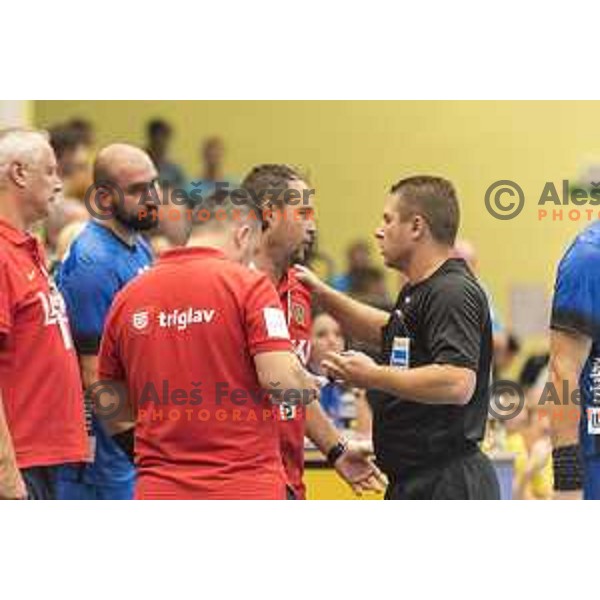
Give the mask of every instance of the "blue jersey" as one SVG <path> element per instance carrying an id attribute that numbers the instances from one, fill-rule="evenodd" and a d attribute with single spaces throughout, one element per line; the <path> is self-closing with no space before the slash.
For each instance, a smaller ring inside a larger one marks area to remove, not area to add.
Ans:
<path id="1" fill-rule="evenodd" d="M 598 419 L 600 412 L 600 222 L 596 222 L 579 234 L 567 251 L 559 264 L 555 286 L 551 322 L 551 329 L 577 333 L 589 337 L 592 341 L 591 351 L 582 371 L 579 383 L 581 397 L 580 444 L 584 460 L 588 463 L 600 458 L 600 429 Z M 586 478 L 597 470 L 587 469 Z"/>
<path id="2" fill-rule="evenodd" d="M 97 222 L 90 221 L 78 237 L 74 240 L 56 274 L 57 283 L 65 299 L 74 342 L 79 354 L 97 356 L 106 317 L 114 297 L 130 280 L 149 267 L 152 261 L 152 250 L 144 238 L 138 235 L 130 246 L 110 230 Z M 124 483 L 130 486 L 134 478 L 134 469 L 126 455 L 111 439 L 97 420 L 93 418 L 93 428 L 96 440 L 95 462 L 86 468 L 81 478 L 85 484 L 115 486 Z"/>

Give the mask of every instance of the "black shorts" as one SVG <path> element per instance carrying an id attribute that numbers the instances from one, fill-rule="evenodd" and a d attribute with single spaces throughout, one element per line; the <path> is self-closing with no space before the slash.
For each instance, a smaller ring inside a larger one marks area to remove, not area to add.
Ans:
<path id="1" fill-rule="evenodd" d="M 51 500 L 56 499 L 56 491 L 57 467 L 52 466 L 46 467 L 33 467 L 22 469 L 21 474 L 26 487 L 29 500 Z"/>
<path id="2" fill-rule="evenodd" d="M 390 484 L 386 491 L 385 500 L 500 500 L 500 491 L 494 467 L 488 457 L 478 449 L 467 454 L 457 457 L 444 465 L 430 468 L 411 475 L 390 478 Z"/>

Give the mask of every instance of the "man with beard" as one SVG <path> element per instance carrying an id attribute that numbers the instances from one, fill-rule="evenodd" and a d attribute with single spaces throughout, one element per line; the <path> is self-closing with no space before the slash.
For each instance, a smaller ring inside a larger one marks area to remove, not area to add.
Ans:
<path id="1" fill-rule="evenodd" d="M 314 243 L 316 232 L 313 198 L 314 190 L 310 190 L 305 176 L 286 164 L 262 164 L 254 167 L 244 179 L 242 186 L 251 201 L 259 205 L 263 214 L 263 236 L 255 258 L 255 266 L 267 274 L 277 289 L 294 349 L 302 364 L 306 366 L 310 349 L 311 327 L 311 292 L 297 279 L 297 270 L 292 266 L 296 261 L 304 262 Z M 303 482 L 304 462 L 304 435 L 308 437 L 327 458 L 329 463 L 357 494 L 367 491 L 383 491 L 384 477 L 368 457 L 368 449 L 342 438 L 317 401 L 304 406 L 285 402 L 280 405 L 279 426 L 280 448 L 288 485 L 288 499 L 305 499 L 305 486 Z"/>
<path id="2" fill-rule="evenodd" d="M 152 261 L 152 250 L 139 231 L 149 230 L 157 223 L 158 173 L 150 157 L 139 148 L 123 144 L 113 144 L 99 151 L 94 167 L 94 213 L 98 207 L 97 218 L 90 221 L 80 235 L 75 239 L 57 273 L 57 282 L 65 298 L 75 344 L 79 357 L 84 388 L 89 389 L 97 380 L 97 359 L 106 316 L 115 295 L 134 277 L 148 268 Z M 58 485 L 58 497 L 62 499 L 132 499 L 136 473 L 128 457 L 109 436 L 98 419 L 92 417 L 92 433 L 94 460 L 91 464 L 65 467 L 60 473 Z"/>

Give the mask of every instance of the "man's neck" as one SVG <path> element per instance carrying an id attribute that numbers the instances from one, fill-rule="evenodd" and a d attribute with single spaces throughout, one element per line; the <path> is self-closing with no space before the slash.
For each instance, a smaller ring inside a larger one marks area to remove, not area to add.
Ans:
<path id="1" fill-rule="evenodd" d="M 213 234 L 209 232 L 205 232 L 200 234 L 192 232 L 185 247 L 194 247 L 211 248 L 223 251 L 226 254 L 228 254 L 228 240 L 221 235 L 217 234 Z"/>
<path id="2" fill-rule="evenodd" d="M 411 285 L 416 284 L 427 279 L 437 271 L 451 256 L 451 248 L 440 246 L 431 246 L 433 247 L 423 249 L 412 257 L 409 265 L 403 271 Z"/>
<path id="3" fill-rule="evenodd" d="M 205 166 L 204 171 L 202 178 L 203 180 L 208 181 L 219 182 L 223 180 L 223 177 L 221 168 L 217 166 Z"/>
<path id="4" fill-rule="evenodd" d="M 16 208 L 16 204 L 13 199 L 3 194 L 4 195 L 0 195 L 0 217 L 15 228 L 21 231 L 27 231 L 32 227 L 34 223 L 28 223 L 26 219 L 23 216 Z"/>
<path id="5" fill-rule="evenodd" d="M 137 233 L 114 218 L 104 220 L 96 220 L 95 222 L 108 229 L 117 237 L 127 245 L 131 247 L 135 245 Z"/>
<path id="6" fill-rule="evenodd" d="M 259 247 L 254 259 L 254 262 L 258 269 L 268 275 L 272 282 L 276 285 L 281 281 L 289 267 L 286 261 L 282 259 L 278 260 L 265 249 L 265 244 Z"/>

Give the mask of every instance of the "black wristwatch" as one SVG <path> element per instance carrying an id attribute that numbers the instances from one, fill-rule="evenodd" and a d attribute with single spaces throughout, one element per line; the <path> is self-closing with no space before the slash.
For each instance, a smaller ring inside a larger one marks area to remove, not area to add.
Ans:
<path id="1" fill-rule="evenodd" d="M 328 463 L 332 466 L 334 466 L 336 461 L 338 460 L 347 449 L 348 445 L 348 441 L 341 439 L 327 452 L 326 458 Z"/>

